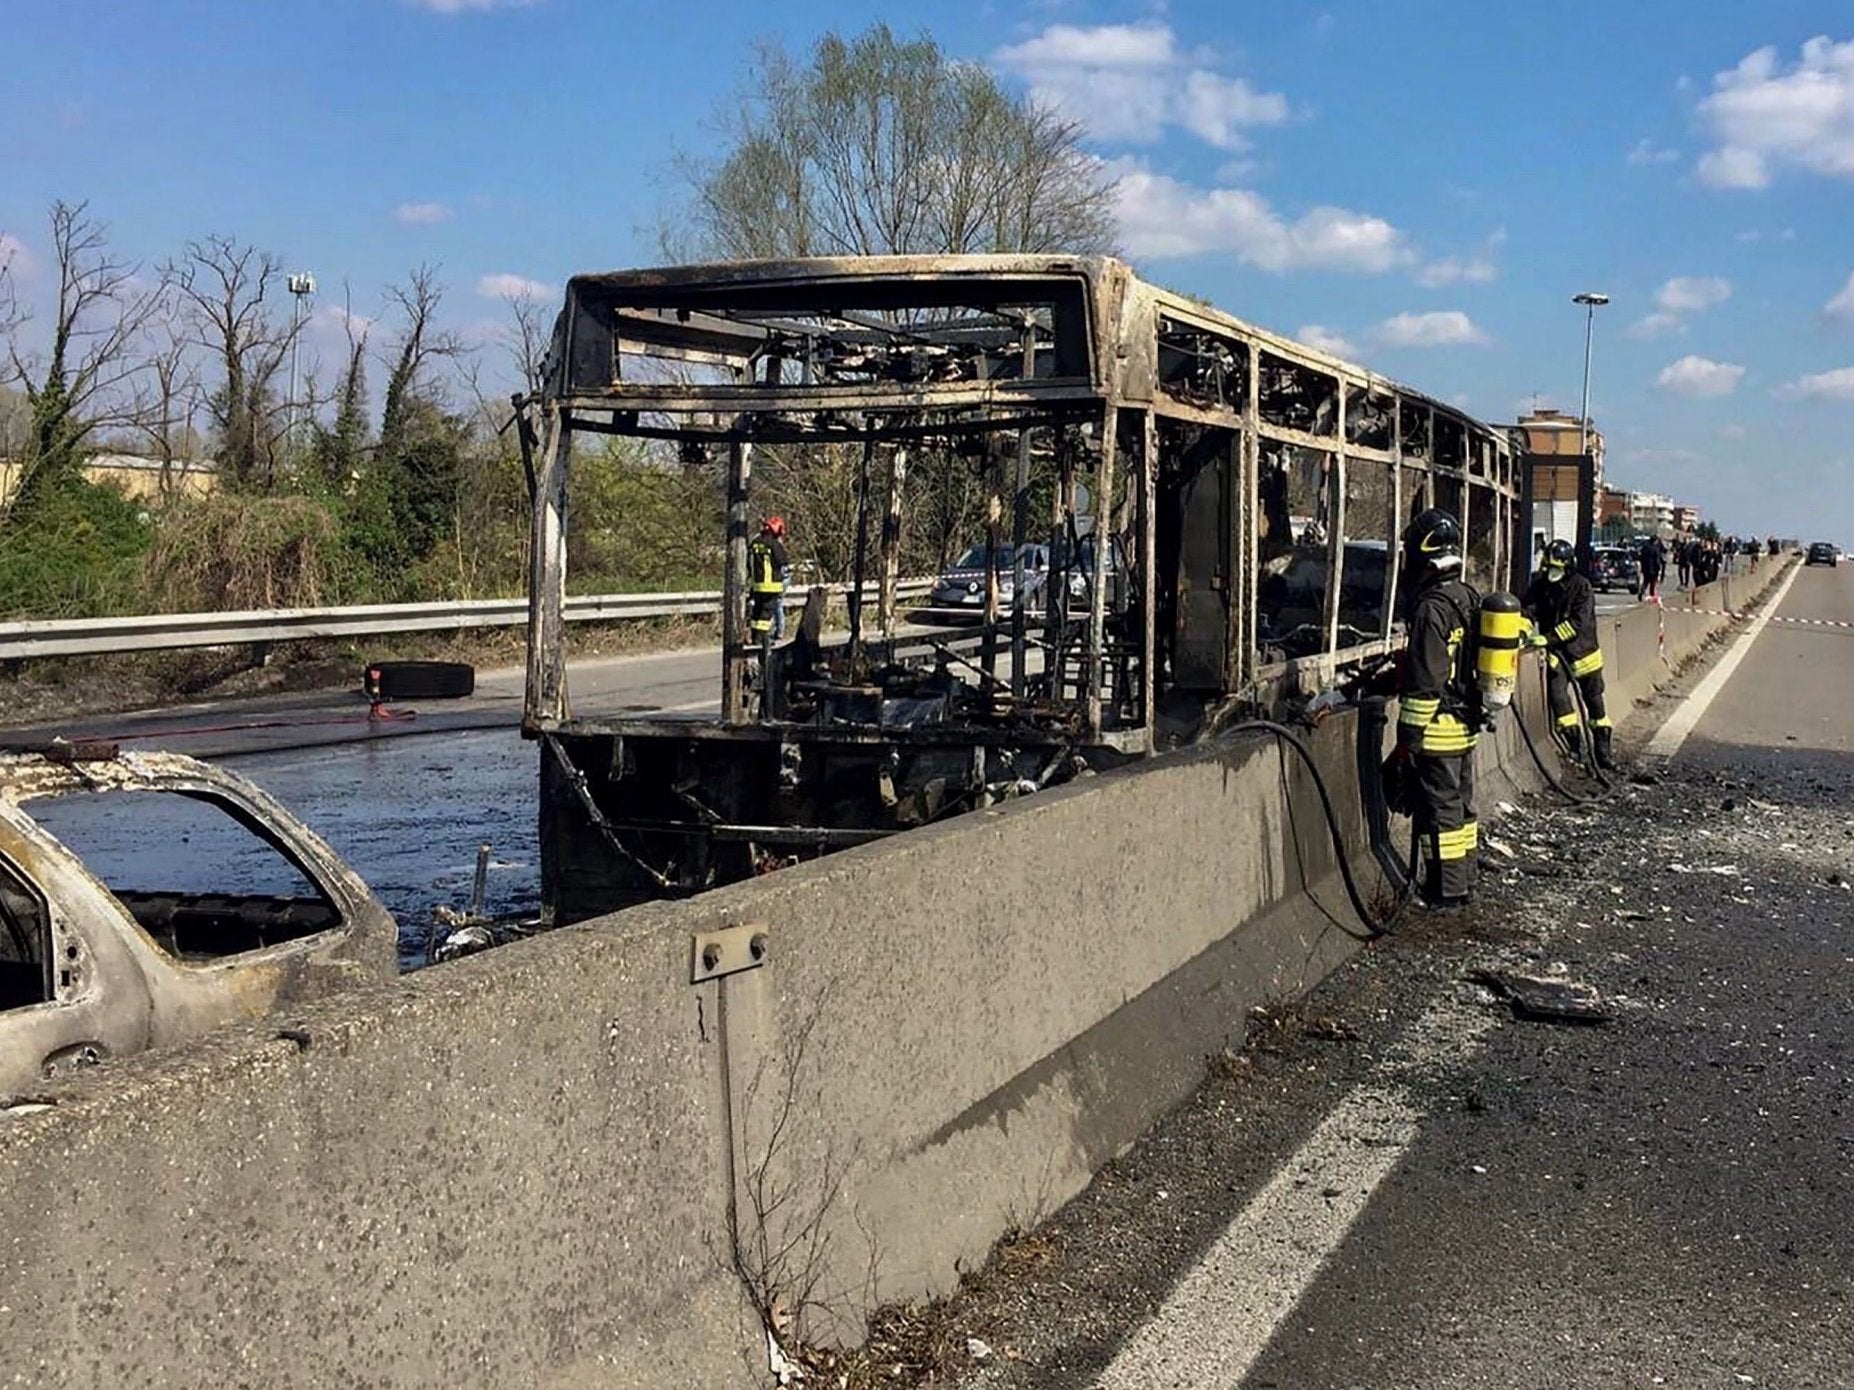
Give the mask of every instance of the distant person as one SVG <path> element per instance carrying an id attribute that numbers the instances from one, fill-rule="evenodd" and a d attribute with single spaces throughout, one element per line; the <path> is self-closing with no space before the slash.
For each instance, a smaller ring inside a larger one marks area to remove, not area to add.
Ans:
<path id="1" fill-rule="evenodd" d="M 1696 541 L 1690 537 L 1682 537 L 1676 541 L 1675 554 L 1679 587 L 1683 590 L 1692 587 Z"/>
<path id="2" fill-rule="evenodd" d="M 770 634 L 771 641 L 777 642 L 783 639 L 785 622 L 783 598 L 789 571 L 788 555 L 784 543 L 786 524 L 782 516 L 766 517 L 759 535 L 749 546 L 750 628 L 756 635 Z"/>
<path id="3" fill-rule="evenodd" d="M 1659 600 L 1659 585 L 1665 568 L 1666 550 L 1659 538 L 1650 536 L 1641 546 L 1638 558 L 1640 578 L 1637 598 Z"/>

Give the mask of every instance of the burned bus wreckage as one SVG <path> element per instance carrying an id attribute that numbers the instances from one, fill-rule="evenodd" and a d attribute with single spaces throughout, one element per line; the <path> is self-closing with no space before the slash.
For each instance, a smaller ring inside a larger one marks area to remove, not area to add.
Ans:
<path id="1" fill-rule="evenodd" d="M 525 731 L 541 743 L 544 912 L 560 925 L 655 897 L 678 896 L 945 817 L 1202 737 L 1240 713 L 1274 714 L 1396 649 L 1397 532 L 1424 506 L 1445 506 L 1463 521 L 1469 577 L 1483 587 L 1509 583 L 1519 537 L 1518 482 L 1506 436 L 1421 393 L 1147 283 L 1113 258 L 966 255 L 736 263 L 579 276 L 570 281 L 539 390 L 518 403 L 535 496 Z M 592 433 L 671 441 L 683 459 L 725 468 L 726 496 L 724 643 L 720 716 L 576 717 L 569 696 L 562 623 L 576 439 Z M 825 450 L 847 451 L 860 472 L 849 636 L 825 637 L 822 592 L 813 592 L 790 640 L 763 654 L 748 624 L 748 542 L 759 523 L 752 487 L 756 450 L 799 470 Z M 954 635 L 910 626 L 896 598 L 907 470 L 929 454 L 962 461 L 992 483 L 980 621 Z M 1034 594 L 1021 569 L 1033 549 L 1047 576 Z"/>

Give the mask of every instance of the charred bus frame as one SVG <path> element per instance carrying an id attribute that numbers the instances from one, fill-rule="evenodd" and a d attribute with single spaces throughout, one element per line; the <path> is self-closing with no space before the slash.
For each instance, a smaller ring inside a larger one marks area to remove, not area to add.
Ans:
<path id="1" fill-rule="evenodd" d="M 1410 388 L 1147 283 L 1114 258 L 973 256 L 868 258 L 708 265 L 581 276 L 570 281 L 539 390 L 519 403 L 535 498 L 525 731 L 542 742 L 543 899 L 555 922 L 578 920 L 648 897 L 687 893 L 1056 782 L 1081 766 L 1145 755 L 1202 733 L 1234 709 L 1272 711 L 1395 649 L 1396 533 L 1422 505 L 1448 505 L 1462 519 L 1472 579 L 1510 586 L 1521 518 L 1508 436 Z M 575 436 L 588 433 L 673 441 L 686 459 L 725 456 L 726 530 L 721 717 L 575 717 L 569 699 L 562 622 Z M 781 450 L 793 468 L 821 449 L 852 449 L 860 464 L 851 636 L 824 642 L 815 610 L 761 670 L 747 615 L 754 451 Z M 926 453 L 972 460 L 994 478 L 983 619 L 957 640 L 902 629 L 895 600 L 909 459 Z M 1028 543 L 1048 544 L 1041 612 L 1031 613 L 1022 560 Z M 861 620 L 873 526 L 876 634 Z M 1018 571 L 1004 612 L 997 556 L 1010 555 Z"/>

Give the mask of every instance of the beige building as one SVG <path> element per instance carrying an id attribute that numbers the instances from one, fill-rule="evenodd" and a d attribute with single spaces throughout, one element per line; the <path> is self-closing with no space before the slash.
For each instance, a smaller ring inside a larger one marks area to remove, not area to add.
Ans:
<path id="1" fill-rule="evenodd" d="M 114 489 L 133 501 L 159 501 L 207 494 L 216 490 L 218 483 L 216 464 L 203 460 L 177 460 L 165 469 L 159 460 L 130 454 L 104 453 L 90 456 L 84 467 L 85 477 L 93 483 Z M 0 459 L 0 506 L 10 502 L 19 482 L 20 468 L 15 460 Z"/>
<path id="2" fill-rule="evenodd" d="M 1538 409 L 1517 421 L 1517 427 L 1523 436 L 1525 451 L 1537 455 L 1577 456 L 1580 452 L 1580 427 L 1583 423 L 1581 419 L 1554 409 Z M 1587 430 L 1588 447 L 1594 463 L 1594 485 L 1599 494 L 1603 488 L 1605 445 L 1604 435 L 1592 423 Z"/>

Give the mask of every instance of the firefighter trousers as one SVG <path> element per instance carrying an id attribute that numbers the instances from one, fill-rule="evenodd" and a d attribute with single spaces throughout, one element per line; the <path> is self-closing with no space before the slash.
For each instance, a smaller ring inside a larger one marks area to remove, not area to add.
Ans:
<path id="1" fill-rule="evenodd" d="M 1548 703 L 1555 724 L 1561 728 L 1570 729 L 1577 727 L 1580 720 L 1570 688 L 1571 679 L 1576 680 L 1593 729 L 1611 728 L 1611 721 L 1606 711 L 1605 680 L 1601 667 L 1577 676 L 1567 675 L 1561 662 L 1555 659 L 1549 663 L 1547 687 Z"/>
<path id="2" fill-rule="evenodd" d="M 1418 753 L 1413 757 L 1419 801 L 1413 817 L 1424 859 L 1423 898 L 1433 904 L 1467 901 L 1473 895 L 1478 875 L 1478 826 L 1474 806 L 1474 749 L 1462 753 L 1445 755 Z"/>

